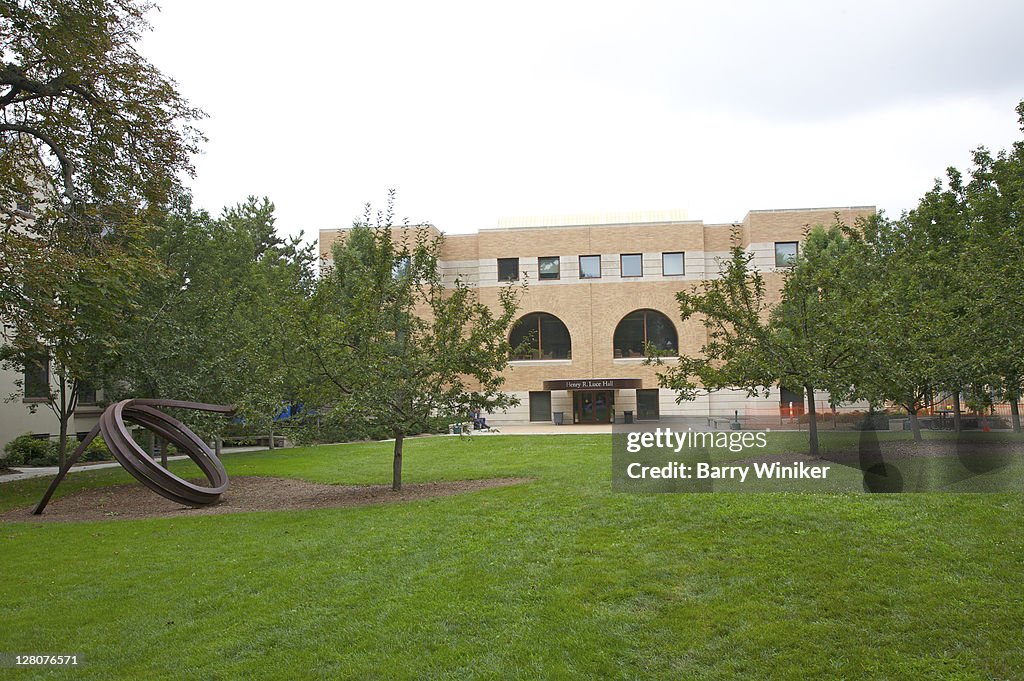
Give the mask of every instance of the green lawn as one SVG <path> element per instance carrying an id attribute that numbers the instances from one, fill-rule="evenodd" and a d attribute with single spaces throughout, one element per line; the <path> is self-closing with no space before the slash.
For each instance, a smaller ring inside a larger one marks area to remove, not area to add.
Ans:
<path id="1" fill-rule="evenodd" d="M 358 508 L 74 524 L 0 524 L 0 653 L 80 653 L 85 661 L 81 669 L 40 672 L 0 669 L 3 678 L 181 679 L 298 678 L 886 678 L 1015 679 L 1024 677 L 1024 502 L 1019 494 L 612 494 L 609 436 L 494 437 L 413 439 L 406 444 L 406 482 L 509 476 L 531 476 L 533 483 L 424 501 Z M 225 456 L 231 475 L 272 475 L 340 483 L 382 483 L 390 480 L 390 444 L 368 443 Z M 32 504 L 48 480 L 0 484 L 0 509 Z M 114 470 L 73 474 L 60 492 L 129 480 L 127 474 Z M 792 436 L 779 434 L 775 445 L 784 448 Z"/>

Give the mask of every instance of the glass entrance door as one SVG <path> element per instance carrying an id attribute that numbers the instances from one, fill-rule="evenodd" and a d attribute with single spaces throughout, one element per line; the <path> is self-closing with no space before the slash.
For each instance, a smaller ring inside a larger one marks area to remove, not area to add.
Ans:
<path id="1" fill-rule="evenodd" d="M 611 423 L 613 418 L 614 391 L 573 391 L 574 417 L 574 423 Z"/>

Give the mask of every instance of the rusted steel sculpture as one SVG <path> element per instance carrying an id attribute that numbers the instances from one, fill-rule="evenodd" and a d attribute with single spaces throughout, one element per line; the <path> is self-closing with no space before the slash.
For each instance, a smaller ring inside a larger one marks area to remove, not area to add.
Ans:
<path id="1" fill-rule="evenodd" d="M 223 465 L 213 452 L 192 430 L 176 419 L 160 411 L 155 407 L 191 409 L 230 415 L 235 412 L 235 407 L 173 400 L 139 399 L 127 399 L 108 406 L 97 423 L 64 464 L 33 511 L 36 516 L 42 513 L 56 488 L 96 435 L 101 434 L 114 458 L 130 473 L 151 490 L 172 501 L 189 506 L 201 506 L 215 503 L 228 486 L 228 477 Z M 126 420 L 145 428 L 188 455 L 201 469 L 210 483 L 210 487 L 202 487 L 177 477 L 159 464 L 135 442 L 125 424 Z"/>

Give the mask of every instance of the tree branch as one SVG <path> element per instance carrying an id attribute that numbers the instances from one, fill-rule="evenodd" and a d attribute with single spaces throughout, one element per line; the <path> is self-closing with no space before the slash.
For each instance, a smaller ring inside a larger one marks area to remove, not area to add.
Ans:
<path id="1" fill-rule="evenodd" d="M 0 101 L 0 107 L 4 107 L 13 102 L 18 91 L 28 92 L 38 97 L 52 97 L 65 96 L 70 91 L 77 94 L 94 106 L 100 106 L 100 100 L 88 89 L 78 84 L 71 82 L 67 74 L 63 72 L 46 82 L 34 80 L 25 75 L 24 71 L 13 64 L 0 64 L 0 85 L 9 85 L 11 89 Z"/>
<path id="2" fill-rule="evenodd" d="M 57 158 L 61 165 L 65 190 L 65 195 L 70 201 L 75 202 L 76 198 L 73 175 L 73 166 L 71 161 L 60 146 L 47 134 L 31 126 L 15 123 L 0 123 L 0 132 L 13 132 L 25 134 L 35 137 L 47 145 Z"/>

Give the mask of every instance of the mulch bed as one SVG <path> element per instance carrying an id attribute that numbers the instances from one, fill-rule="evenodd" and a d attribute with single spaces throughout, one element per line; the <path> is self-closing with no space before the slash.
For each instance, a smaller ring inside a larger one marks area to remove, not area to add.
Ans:
<path id="1" fill-rule="evenodd" d="M 390 485 L 333 485 L 294 479 L 240 476 L 231 478 L 229 487 L 218 503 L 207 507 L 191 508 L 167 500 L 138 483 L 87 489 L 51 501 L 41 516 L 30 515 L 31 507 L 11 510 L 0 514 L 0 521 L 60 522 L 178 517 L 259 511 L 300 510 L 359 506 L 425 499 L 530 482 L 532 478 L 505 478 L 410 484 L 405 484 L 400 492 L 392 491 Z M 192 481 L 206 485 L 205 479 Z"/>

